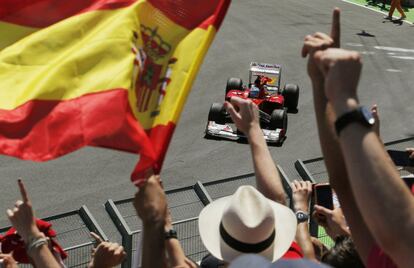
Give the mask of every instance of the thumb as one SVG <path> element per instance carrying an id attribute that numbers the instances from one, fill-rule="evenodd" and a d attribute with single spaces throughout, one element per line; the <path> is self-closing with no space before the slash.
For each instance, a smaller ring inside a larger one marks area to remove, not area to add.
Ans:
<path id="1" fill-rule="evenodd" d="M 332 214 L 332 210 L 326 208 L 322 206 L 316 205 L 315 204 L 314 208 L 317 213 L 322 215 L 327 216 Z"/>

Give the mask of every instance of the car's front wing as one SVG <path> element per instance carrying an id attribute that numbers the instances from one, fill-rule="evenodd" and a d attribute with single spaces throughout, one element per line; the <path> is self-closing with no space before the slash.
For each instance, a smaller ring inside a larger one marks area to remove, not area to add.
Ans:
<path id="1" fill-rule="evenodd" d="M 230 125 L 226 124 L 218 124 L 213 121 L 209 121 L 206 128 L 206 135 L 223 138 L 229 139 L 236 140 L 240 138 L 247 138 L 240 132 L 238 132 L 231 127 Z M 284 130 L 280 129 L 272 130 L 262 129 L 265 140 L 269 143 L 280 143 L 284 138 Z"/>

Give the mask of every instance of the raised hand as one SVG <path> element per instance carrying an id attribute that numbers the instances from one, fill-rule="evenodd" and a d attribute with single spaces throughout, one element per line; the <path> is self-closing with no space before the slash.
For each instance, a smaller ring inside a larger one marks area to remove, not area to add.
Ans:
<path id="1" fill-rule="evenodd" d="M 362 67 L 361 59 L 359 53 L 340 49 L 331 48 L 324 51 L 317 51 L 314 55 L 315 62 L 325 77 L 325 96 L 333 105 L 337 115 L 341 115 L 343 113 L 357 105 L 357 87 L 359 80 Z"/>
<path id="2" fill-rule="evenodd" d="M 166 197 L 164 191 L 161 186 L 160 181 L 160 177 L 157 175 L 151 175 L 144 186 L 139 189 L 135 196 L 133 203 L 139 217 L 140 217 L 144 224 L 150 224 L 159 223 L 164 225 L 166 221 L 167 215 L 167 204 Z"/>
<path id="3" fill-rule="evenodd" d="M 97 241 L 97 245 L 92 251 L 92 258 L 87 268 L 105 268 L 114 267 L 120 265 L 126 256 L 126 254 L 123 247 L 116 243 L 107 242 L 102 240 L 96 233 L 90 232 L 91 236 Z"/>
<path id="4" fill-rule="evenodd" d="M 331 34 L 329 35 L 322 33 L 318 32 L 312 35 L 307 35 L 305 38 L 304 44 L 302 48 L 302 57 L 309 56 L 308 61 L 307 69 L 310 77 L 313 83 L 317 83 L 321 84 L 324 80 L 323 75 L 315 63 L 313 57 L 314 53 L 320 50 L 324 50 L 328 48 L 334 48 L 332 47 L 340 48 L 340 10 L 336 7 L 333 12 L 332 24 L 331 29 Z"/>
<path id="5" fill-rule="evenodd" d="M 250 100 L 246 100 L 236 97 L 232 97 L 229 102 L 225 102 L 225 107 L 227 111 L 230 115 L 237 128 L 241 131 L 248 137 L 250 130 L 256 127 L 260 128 L 259 121 L 258 109 L 257 105 Z"/>
<path id="6" fill-rule="evenodd" d="M 19 178 L 18 183 L 19 187 L 22 198 L 22 200 L 17 200 L 13 209 L 9 209 L 6 211 L 9 219 L 11 223 L 18 233 L 26 243 L 32 238 L 41 237 L 45 236 L 39 230 L 36 224 L 33 211 L 32 209 L 32 205 L 30 201 L 26 190 L 23 183 Z"/>
<path id="7" fill-rule="evenodd" d="M 292 197 L 295 211 L 296 211 L 300 210 L 308 213 L 309 211 L 309 204 L 310 198 L 312 191 L 312 183 L 308 181 L 296 181 L 296 180 L 291 183 L 292 193 Z"/>
<path id="8" fill-rule="evenodd" d="M 314 210 L 313 216 L 316 221 L 320 225 L 324 227 L 328 235 L 334 240 L 337 236 L 344 235 L 350 235 L 350 232 L 345 220 L 345 218 L 341 209 L 342 208 L 335 208 L 334 211 L 321 206 L 315 205 Z"/>

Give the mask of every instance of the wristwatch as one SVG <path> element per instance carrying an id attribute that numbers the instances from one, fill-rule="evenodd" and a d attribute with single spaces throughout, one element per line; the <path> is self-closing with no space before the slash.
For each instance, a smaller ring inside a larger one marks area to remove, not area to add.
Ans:
<path id="1" fill-rule="evenodd" d="M 309 219 L 309 214 L 303 211 L 299 210 L 295 212 L 295 213 L 298 223 L 307 222 Z"/>
<path id="2" fill-rule="evenodd" d="M 165 235 L 164 236 L 165 240 L 172 239 L 178 239 L 177 232 L 173 229 L 169 229 L 171 230 L 165 231 Z"/>
<path id="3" fill-rule="evenodd" d="M 375 123 L 375 119 L 370 111 L 366 107 L 362 106 L 361 106 L 356 109 L 352 111 L 346 113 L 338 117 L 335 123 L 336 132 L 339 137 L 341 131 L 347 126 L 352 123 L 356 122 L 361 124 L 367 127 L 372 127 Z"/>

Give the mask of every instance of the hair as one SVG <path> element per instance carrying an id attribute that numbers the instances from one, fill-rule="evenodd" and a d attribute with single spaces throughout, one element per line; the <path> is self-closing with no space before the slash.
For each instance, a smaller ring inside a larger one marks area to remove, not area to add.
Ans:
<path id="1" fill-rule="evenodd" d="M 350 267 L 355 268 L 363 268 L 365 267 L 356 249 L 353 241 L 350 236 L 340 236 L 336 238 L 335 245 L 328 251 L 322 256 L 321 261 L 332 266 L 336 268 L 346 268 Z"/>

